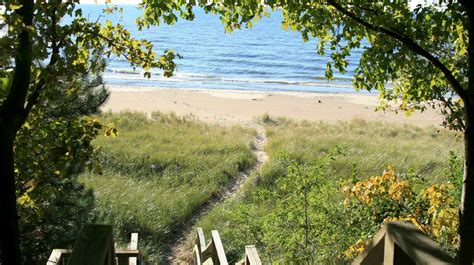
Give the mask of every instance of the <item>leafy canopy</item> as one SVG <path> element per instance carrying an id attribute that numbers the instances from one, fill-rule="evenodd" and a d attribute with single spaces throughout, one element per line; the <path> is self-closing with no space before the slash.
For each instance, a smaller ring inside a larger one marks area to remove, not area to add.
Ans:
<path id="1" fill-rule="evenodd" d="M 38 264 L 47 260 L 51 250 L 58 247 L 71 247 L 73 242 L 84 223 L 92 222 L 91 215 L 94 203 L 93 193 L 77 181 L 77 176 L 85 167 L 92 166 L 91 160 L 95 152 L 90 142 L 105 128 L 97 119 L 87 116 L 97 112 L 97 108 L 108 95 L 103 87 L 88 86 L 83 84 L 78 94 L 62 95 L 48 98 L 48 101 L 37 104 L 18 133 L 15 143 L 15 164 L 17 201 L 19 213 L 19 228 L 21 236 L 21 252 L 29 254 L 23 256 L 23 262 L 27 264 Z"/>
<path id="2" fill-rule="evenodd" d="M 400 109 L 407 112 L 439 106 L 446 118 L 444 124 L 450 128 L 462 130 L 464 126 L 461 101 L 467 84 L 467 28 L 468 21 L 460 4 L 455 1 L 439 1 L 441 4 L 418 6 L 412 9 L 407 1 L 365 1 L 361 0 L 347 1 L 326 0 L 308 1 L 276 0 L 216 1 L 174 1 L 171 5 L 167 1 L 153 0 L 144 0 L 144 16 L 139 20 L 142 25 L 157 25 L 163 22 L 175 22 L 178 16 L 170 15 L 173 11 L 187 19 L 193 19 L 192 6 L 199 6 L 210 13 L 218 14 L 227 31 L 248 27 L 264 16 L 268 16 L 271 10 L 281 10 L 283 14 L 282 29 L 299 31 L 305 41 L 315 37 L 318 41 L 316 49 L 319 54 L 331 54 L 326 67 L 326 77 L 332 79 L 334 70 L 345 72 L 348 62 L 348 57 L 354 48 L 363 47 L 363 52 L 353 79 L 354 87 L 358 90 L 378 91 L 380 98 L 380 109 L 388 109 L 393 102 Z"/>
<path id="3" fill-rule="evenodd" d="M 93 195 L 78 183 L 76 177 L 85 167 L 90 166 L 94 152 L 91 142 L 105 127 L 93 116 L 108 97 L 108 92 L 104 89 L 101 77 L 110 56 L 121 56 L 126 58 L 132 67 L 143 68 L 145 76 L 149 77 L 151 68 L 161 68 L 164 76 L 171 76 L 176 67 L 174 62 L 175 54 L 169 49 L 159 56 L 153 51 L 153 45 L 148 41 L 133 38 L 126 28 L 109 20 L 102 22 L 89 20 L 83 14 L 78 1 L 8 1 L 0 0 L 0 7 L 4 7 L 0 14 L 0 107 L 3 112 L 2 119 L 17 119 L 19 124 L 14 145 L 16 194 L 18 208 L 21 249 L 27 254 L 22 257 L 24 263 L 33 264 L 44 262 L 52 248 L 69 248 L 81 225 L 89 221 L 93 203 Z M 16 112 L 8 98 L 20 98 L 20 115 L 24 120 L 5 112 Z M 18 85 L 19 79 L 28 80 L 25 87 Z M 26 66 L 27 71 L 17 70 L 21 63 Z M 26 22 L 29 15 L 33 15 L 33 23 Z M 111 12 L 115 9 L 106 7 L 103 12 Z M 26 101 L 21 99 L 25 91 Z M 113 129 L 105 133 L 114 133 Z M 31 10 L 28 3 L 33 5 Z"/>
<path id="4" fill-rule="evenodd" d="M 32 37 L 33 49 L 32 59 L 34 63 L 32 72 L 33 82 L 32 87 L 38 82 L 55 85 L 56 81 L 69 82 L 74 81 L 78 74 L 90 74 L 94 76 L 104 71 L 106 64 L 105 59 L 113 55 L 124 57 L 130 62 L 130 66 L 143 68 L 145 76 L 150 77 L 150 68 L 159 68 L 163 70 L 163 76 L 171 76 L 177 65 L 173 62 L 175 55 L 172 50 L 165 51 L 163 55 L 159 56 L 153 51 L 153 45 L 147 40 L 133 38 L 128 30 L 118 23 L 106 19 L 102 24 L 97 17 L 97 21 L 92 21 L 82 15 L 82 9 L 78 5 L 79 1 L 68 1 L 64 3 L 60 1 L 35 1 L 33 26 L 26 27 L 23 23 L 23 18 L 17 12 L 22 6 L 19 1 L 8 1 L 0 0 L 0 6 L 5 6 L 5 12 L 0 15 L 0 29 L 6 33 L 0 36 L 0 48 L 2 52 L 0 58 L 0 73 L 3 77 L 8 76 L 7 72 L 14 68 L 13 59 L 19 44 L 19 36 L 22 30 L 26 29 Z M 4 81 L 4 89 L 8 90 L 8 83 Z M 103 12 L 110 12 L 111 8 L 107 7 Z"/>

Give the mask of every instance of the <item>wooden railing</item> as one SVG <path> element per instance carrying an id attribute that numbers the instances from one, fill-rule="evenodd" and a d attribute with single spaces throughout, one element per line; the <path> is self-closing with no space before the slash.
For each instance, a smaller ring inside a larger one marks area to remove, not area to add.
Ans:
<path id="1" fill-rule="evenodd" d="M 219 265 L 227 265 L 228 263 L 227 259 L 221 239 L 217 230 L 211 230 L 211 238 L 210 242 L 206 246 L 206 240 L 202 228 L 198 227 L 197 230 L 196 242 L 193 251 L 193 259 L 195 265 L 208 264 Z M 262 265 L 257 251 L 255 246 L 250 245 L 245 247 L 245 258 L 235 264 L 242 265 Z"/>
<path id="2" fill-rule="evenodd" d="M 456 264 L 455 260 L 448 255 L 437 243 L 423 233 L 423 232 L 410 222 L 392 222 L 384 225 L 377 233 L 369 244 L 361 254 L 354 260 L 352 264 L 357 265 L 381 264 L 398 265 L 425 264 Z"/>
<path id="3" fill-rule="evenodd" d="M 131 233 L 131 240 L 128 249 L 115 249 L 112 230 L 112 226 L 108 225 L 86 225 L 82 230 L 74 245 L 74 249 L 54 249 L 51 254 L 47 262 L 47 265 L 114 265 L 137 265 L 140 261 L 140 255 L 138 249 L 138 233 Z"/>
<path id="4" fill-rule="evenodd" d="M 440 246 L 410 222 L 392 222 L 386 224 L 379 230 L 365 250 L 353 261 L 354 265 L 384 264 L 395 265 L 426 264 L 456 264 L 455 260 L 448 255 Z M 138 249 L 138 234 L 133 232 L 128 249 L 116 249 L 114 245 L 112 227 L 108 225 L 86 225 L 81 232 L 72 249 L 54 249 L 49 258 L 47 265 L 63 265 L 67 264 L 74 265 L 136 265 L 142 262 Z M 221 239 L 217 230 L 211 230 L 211 241 L 207 245 L 202 228 L 197 228 L 196 242 L 193 251 L 194 264 L 199 265 L 203 264 L 228 265 L 227 259 Z M 250 245 L 245 247 L 245 257 L 235 265 L 262 265 L 261 260 L 255 246 Z"/>
<path id="5" fill-rule="evenodd" d="M 253 245 L 249 245 L 245 247 L 245 258 L 240 261 L 235 264 L 237 265 L 258 265 L 262 264 L 258 253 L 256 247 Z"/>
<path id="6" fill-rule="evenodd" d="M 380 229 L 366 248 L 352 263 L 354 265 L 369 265 L 376 264 L 393 265 L 438 264 L 456 264 L 455 260 L 451 257 L 435 242 L 414 225 L 409 222 L 392 222 L 386 224 Z M 202 228 L 197 228 L 197 232 L 196 243 L 193 250 L 194 264 L 228 264 L 224 250 L 218 231 L 215 230 L 211 231 L 211 241 L 206 245 L 204 234 Z M 262 265 L 261 261 L 255 246 L 245 246 L 245 258 L 235 264 L 237 265 Z"/>

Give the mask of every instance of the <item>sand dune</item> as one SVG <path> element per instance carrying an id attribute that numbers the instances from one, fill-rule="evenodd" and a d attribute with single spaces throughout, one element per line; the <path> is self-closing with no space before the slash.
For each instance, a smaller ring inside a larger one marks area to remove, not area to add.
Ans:
<path id="1" fill-rule="evenodd" d="M 347 93 L 341 94 L 290 92 L 244 91 L 214 90 L 166 89 L 158 88 L 130 87 L 109 86 L 111 96 L 108 102 L 104 105 L 103 110 L 116 112 L 124 110 L 140 111 L 150 113 L 154 111 L 171 112 L 181 115 L 192 115 L 203 121 L 222 124 L 250 124 L 254 122 L 256 117 L 266 113 L 272 116 L 281 116 L 298 120 L 321 121 L 340 121 L 358 119 L 371 120 L 422 125 L 439 125 L 442 120 L 442 116 L 432 109 L 423 113 L 417 112 L 408 117 L 402 113 L 374 111 L 377 104 L 377 97 L 374 95 L 358 93 L 351 94 Z"/>

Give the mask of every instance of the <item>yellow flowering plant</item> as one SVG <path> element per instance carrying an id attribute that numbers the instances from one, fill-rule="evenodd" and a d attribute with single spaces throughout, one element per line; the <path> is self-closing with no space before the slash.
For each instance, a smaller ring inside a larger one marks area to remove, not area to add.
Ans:
<path id="1" fill-rule="evenodd" d="M 442 246 L 449 252 L 453 254 L 458 245 L 457 232 L 458 221 L 456 204 L 458 191 L 453 183 L 449 182 L 430 185 L 426 188 L 419 188 L 419 178 L 409 178 L 404 175 L 397 175 L 390 165 L 380 176 L 374 176 L 343 186 L 342 190 L 345 195 L 344 205 L 351 214 L 351 222 L 365 227 L 364 231 L 369 232 L 345 251 L 344 255 L 348 258 L 353 258 L 362 252 L 377 229 L 384 223 L 394 221 L 410 221 Z"/>

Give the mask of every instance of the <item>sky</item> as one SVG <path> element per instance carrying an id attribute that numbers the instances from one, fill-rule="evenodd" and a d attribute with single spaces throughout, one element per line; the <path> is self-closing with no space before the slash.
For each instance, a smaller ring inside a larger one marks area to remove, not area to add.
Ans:
<path id="1" fill-rule="evenodd" d="M 139 4 L 142 1 L 140 0 L 111 0 L 112 2 L 112 4 L 120 5 L 124 5 L 128 4 L 135 5 Z M 105 2 L 105 0 L 81 0 L 80 3 L 83 4 L 104 4 Z"/>
<path id="2" fill-rule="evenodd" d="M 122 5 L 123 4 L 129 4 L 136 5 L 142 1 L 140 0 L 111 0 L 112 2 L 112 4 Z M 105 3 L 105 0 L 81 0 L 81 3 L 86 4 L 94 4 L 98 3 L 101 4 Z M 425 2 L 424 0 L 411 0 L 410 3 L 412 7 L 418 5 L 416 4 L 421 4 Z"/>

